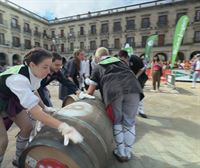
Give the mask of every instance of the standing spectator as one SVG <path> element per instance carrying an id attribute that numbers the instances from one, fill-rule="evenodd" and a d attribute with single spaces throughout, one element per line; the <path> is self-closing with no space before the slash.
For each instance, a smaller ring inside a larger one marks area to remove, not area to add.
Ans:
<path id="1" fill-rule="evenodd" d="M 195 88 L 196 86 L 196 81 L 199 77 L 200 79 L 200 54 L 198 54 L 197 53 L 196 58 L 192 64 L 193 77 L 192 82 L 192 88 Z"/>
<path id="2" fill-rule="evenodd" d="M 143 93 L 140 85 L 134 74 L 130 69 L 128 65 L 118 59 L 119 58 L 109 56 L 109 50 L 103 47 L 101 47 L 96 50 L 95 56 L 99 62 L 92 71 L 91 80 L 88 90 L 88 94 L 93 94 L 97 86 L 99 88 L 105 105 L 108 116 L 112 120 L 113 124 L 113 130 L 114 138 L 116 143 L 116 147 L 113 153 L 118 160 L 122 162 L 127 161 L 131 159 L 131 155 L 132 147 L 134 143 L 135 139 L 135 118 L 137 111 L 139 102 L 142 97 L 143 99 Z"/>
<path id="3" fill-rule="evenodd" d="M 85 55 L 84 51 L 79 49 L 74 52 L 74 56 L 67 61 L 66 65 L 64 65 L 64 70 L 63 72 L 65 76 L 66 77 L 72 81 L 78 88 L 80 88 L 79 84 L 80 80 L 80 75 L 81 61 L 85 59 Z M 72 94 L 65 86 L 61 84 L 59 89 L 60 93 L 61 93 L 59 97 L 62 99 L 64 99 L 67 95 Z"/>
<path id="4" fill-rule="evenodd" d="M 151 91 L 156 91 L 156 83 L 157 85 L 157 90 L 160 91 L 160 81 L 162 74 L 162 65 L 158 56 L 156 54 L 153 58 L 152 65 L 151 63 L 152 78 L 153 90 Z"/>
<path id="5" fill-rule="evenodd" d="M 129 64 L 130 69 L 133 71 L 137 78 L 143 90 L 146 80 L 147 82 L 148 78 L 145 72 L 146 68 L 146 66 L 144 64 L 142 59 L 137 56 L 133 55 L 132 54 L 130 58 L 129 59 L 128 52 L 124 50 L 121 50 L 118 55 L 119 55 L 119 58 L 123 60 L 128 64 Z M 138 113 L 141 117 L 146 118 L 147 118 L 147 116 L 144 112 L 144 102 L 143 100 L 145 99 L 143 99 L 139 102 L 138 109 Z"/>

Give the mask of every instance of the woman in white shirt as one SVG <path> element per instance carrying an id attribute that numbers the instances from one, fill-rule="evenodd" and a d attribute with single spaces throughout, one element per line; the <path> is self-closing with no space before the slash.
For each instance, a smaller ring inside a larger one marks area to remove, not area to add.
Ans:
<path id="1" fill-rule="evenodd" d="M 0 136 L 1 134 L 0 143 L 0 167 L 5 152 L 7 147 L 8 141 L 7 131 L 6 126 L 5 119 L 11 119 L 19 127 L 20 131 L 17 136 L 16 147 L 16 158 L 13 163 L 14 165 L 18 166 L 18 160 L 28 141 L 30 134 L 32 130 L 32 125 L 30 121 L 30 116 L 34 119 L 40 121 L 46 125 L 57 129 L 64 137 L 66 141 L 70 139 L 75 143 L 82 142 L 83 138 L 75 129 L 67 124 L 56 119 L 46 113 L 49 108 L 44 106 L 41 102 L 39 97 L 34 92 L 40 87 L 40 83 L 43 78 L 45 78 L 50 71 L 50 66 L 52 62 L 52 55 L 48 51 L 39 48 L 35 48 L 25 55 L 24 61 L 24 65 L 20 65 L 12 67 L 0 74 Z"/>

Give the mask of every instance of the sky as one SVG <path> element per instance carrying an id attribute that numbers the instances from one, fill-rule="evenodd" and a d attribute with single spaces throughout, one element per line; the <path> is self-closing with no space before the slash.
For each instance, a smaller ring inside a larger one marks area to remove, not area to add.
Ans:
<path id="1" fill-rule="evenodd" d="M 149 2 L 154 0 L 8 0 L 35 13 L 39 15 L 48 19 L 54 19 L 55 17 L 59 18 L 76 15 L 78 14 L 82 14 L 86 13 L 90 11 L 91 12 L 108 9 L 112 8 L 119 7 L 136 4 L 144 2 Z"/>

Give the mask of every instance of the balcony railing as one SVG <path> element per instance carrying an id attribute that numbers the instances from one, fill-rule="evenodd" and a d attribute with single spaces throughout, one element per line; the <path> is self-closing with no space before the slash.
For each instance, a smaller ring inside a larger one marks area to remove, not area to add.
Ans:
<path id="1" fill-rule="evenodd" d="M 21 47 L 21 44 L 19 43 L 12 43 L 13 48 L 14 47 L 18 47 L 17 48 Z"/>
<path id="2" fill-rule="evenodd" d="M 168 21 L 166 22 L 157 22 L 157 27 L 160 28 L 164 28 L 168 27 Z"/>
<path id="3" fill-rule="evenodd" d="M 34 35 L 35 37 L 39 37 L 40 38 L 41 37 L 41 33 L 37 31 L 34 31 Z"/>
<path id="4" fill-rule="evenodd" d="M 6 20 L 1 20 L 0 24 L 0 28 L 1 27 L 7 28 L 8 27 L 7 22 Z"/>
<path id="5" fill-rule="evenodd" d="M 19 32 L 21 31 L 21 29 L 20 25 L 15 25 L 11 24 L 11 30 Z"/>
<path id="6" fill-rule="evenodd" d="M 88 33 L 89 36 L 97 36 L 97 31 L 96 30 L 94 31 L 89 30 Z"/>
<path id="7" fill-rule="evenodd" d="M 27 34 L 31 35 L 32 31 L 31 29 L 24 28 L 23 30 L 25 34 Z"/>

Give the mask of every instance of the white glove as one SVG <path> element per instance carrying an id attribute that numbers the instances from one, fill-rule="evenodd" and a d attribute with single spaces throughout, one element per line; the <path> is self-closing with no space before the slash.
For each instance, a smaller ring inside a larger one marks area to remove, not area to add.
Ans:
<path id="1" fill-rule="evenodd" d="M 47 113 L 51 113 L 49 114 L 54 113 L 56 112 L 56 109 L 52 107 L 47 107 L 45 104 L 43 111 Z"/>
<path id="2" fill-rule="evenodd" d="M 63 123 L 60 124 L 58 128 L 58 130 L 64 137 L 64 144 L 65 146 L 68 145 L 69 141 L 69 139 L 73 141 L 73 143 L 81 143 L 83 141 L 83 137 L 74 127 L 70 126 L 67 124 L 63 122 Z"/>
<path id="3" fill-rule="evenodd" d="M 82 92 L 80 92 L 78 97 L 80 98 L 78 99 L 85 99 L 83 98 L 91 99 L 95 99 L 95 97 L 86 93 Z"/>
<path id="4" fill-rule="evenodd" d="M 35 128 L 36 132 L 39 132 L 42 128 L 44 125 L 41 121 L 36 121 Z"/>

